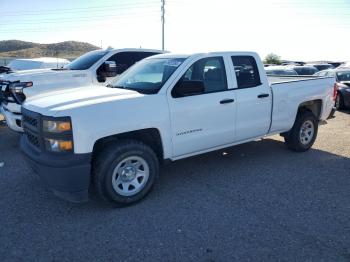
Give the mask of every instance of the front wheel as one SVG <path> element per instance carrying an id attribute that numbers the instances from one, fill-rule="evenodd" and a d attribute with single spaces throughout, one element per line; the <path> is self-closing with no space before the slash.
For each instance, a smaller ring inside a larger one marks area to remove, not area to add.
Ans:
<path id="1" fill-rule="evenodd" d="M 316 118 L 313 113 L 307 111 L 298 114 L 292 129 L 284 136 L 285 142 L 289 149 L 298 152 L 302 152 L 306 151 L 311 148 L 315 141 L 317 136 L 318 128 L 318 123 Z"/>
<path id="2" fill-rule="evenodd" d="M 159 174 L 159 164 L 157 156 L 149 146 L 141 142 L 133 140 L 125 140 L 114 143 L 110 145 L 98 155 L 94 163 L 93 173 L 95 190 L 98 196 L 103 199 L 121 206 L 130 205 L 144 198 L 151 190 Z"/>

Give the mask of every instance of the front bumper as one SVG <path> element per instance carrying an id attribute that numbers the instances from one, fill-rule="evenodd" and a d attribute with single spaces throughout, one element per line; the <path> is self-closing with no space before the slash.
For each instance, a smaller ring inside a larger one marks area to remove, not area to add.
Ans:
<path id="1" fill-rule="evenodd" d="M 90 183 L 91 159 L 91 154 L 56 154 L 45 152 L 38 152 L 28 141 L 26 135 L 22 135 L 20 145 L 21 149 L 33 170 L 37 173 L 46 186 L 54 192 L 54 194 L 63 199 L 73 202 L 84 202 L 89 200 L 88 191 Z"/>
<path id="2" fill-rule="evenodd" d="M 22 115 L 17 113 L 16 114 L 9 111 L 4 105 L 2 107 L 0 104 L 0 110 L 1 112 L 4 116 L 8 127 L 12 130 L 18 132 L 23 132 L 22 123 Z"/>

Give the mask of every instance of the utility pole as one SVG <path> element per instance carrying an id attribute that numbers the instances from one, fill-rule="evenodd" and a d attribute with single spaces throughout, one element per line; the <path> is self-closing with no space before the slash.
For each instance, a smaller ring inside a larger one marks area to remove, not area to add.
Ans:
<path id="1" fill-rule="evenodd" d="M 165 0 L 161 0 L 161 14 L 162 30 L 162 49 L 164 52 L 164 31 L 165 15 Z"/>

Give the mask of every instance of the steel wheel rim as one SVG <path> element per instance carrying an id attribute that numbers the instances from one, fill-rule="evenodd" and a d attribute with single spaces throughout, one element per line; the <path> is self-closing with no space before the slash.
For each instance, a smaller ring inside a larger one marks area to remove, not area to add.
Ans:
<path id="1" fill-rule="evenodd" d="M 306 120 L 302 125 L 300 131 L 300 141 L 303 145 L 307 145 L 308 144 L 312 141 L 315 131 L 314 123 L 310 120 Z"/>
<path id="2" fill-rule="evenodd" d="M 142 158 L 138 156 L 130 156 L 120 161 L 113 171 L 112 180 L 112 185 L 114 190 L 119 194 L 123 196 L 132 196 L 136 194 L 142 190 L 146 184 L 149 178 L 149 166 L 146 161 Z"/>

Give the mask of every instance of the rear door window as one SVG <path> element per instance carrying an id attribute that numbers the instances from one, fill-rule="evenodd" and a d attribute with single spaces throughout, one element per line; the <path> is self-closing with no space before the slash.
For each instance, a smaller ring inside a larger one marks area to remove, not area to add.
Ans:
<path id="1" fill-rule="evenodd" d="M 236 75 L 238 88 L 248 88 L 255 87 L 261 85 L 261 82 L 258 68 L 254 57 L 250 56 L 233 56 L 231 57 L 234 67 L 235 73 Z"/>

